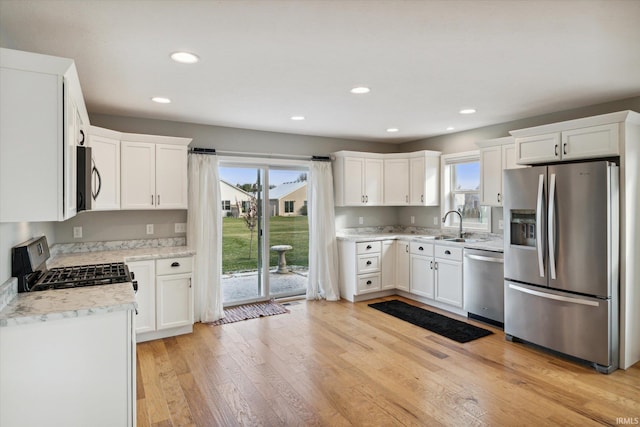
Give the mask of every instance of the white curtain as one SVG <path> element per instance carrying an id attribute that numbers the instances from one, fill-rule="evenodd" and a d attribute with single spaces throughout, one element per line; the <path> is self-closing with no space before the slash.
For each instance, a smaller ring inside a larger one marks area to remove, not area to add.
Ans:
<path id="1" fill-rule="evenodd" d="M 195 321 L 212 322 L 224 317 L 221 284 L 222 254 L 222 240 L 221 233 L 222 227 L 220 190 L 218 164 L 218 160 L 215 155 L 195 154 L 189 154 L 189 202 L 187 243 L 196 253 L 193 273 Z"/>
<path id="2" fill-rule="evenodd" d="M 309 251 L 309 270 L 307 292 L 306 296 L 308 300 L 324 298 L 331 301 L 340 300 L 338 280 L 338 259 L 337 242 L 335 232 L 335 221 L 333 183 L 331 162 L 319 161 L 312 161 L 310 164 L 308 189 Z"/>

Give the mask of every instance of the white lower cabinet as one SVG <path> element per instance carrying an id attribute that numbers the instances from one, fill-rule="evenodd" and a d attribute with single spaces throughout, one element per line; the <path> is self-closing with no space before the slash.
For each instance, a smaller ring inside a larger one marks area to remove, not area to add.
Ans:
<path id="1" fill-rule="evenodd" d="M 443 246 L 435 245 L 434 256 L 435 300 L 458 307 L 462 307 L 463 299 L 463 268 L 462 261 L 463 249 L 460 247 Z"/>
<path id="2" fill-rule="evenodd" d="M 140 342 L 192 332 L 193 324 L 193 314 L 192 257 L 178 257 L 174 258 L 142 261 L 127 262 L 129 269 L 134 275 L 134 280 L 138 282 L 138 290 L 136 296 L 138 305 L 136 323 L 136 340 Z"/>
<path id="3" fill-rule="evenodd" d="M 416 242 L 411 242 L 410 247 L 410 292 L 422 296 L 429 298 L 434 298 L 434 293 L 433 244 L 428 244 Z"/>
<path id="4" fill-rule="evenodd" d="M 0 327 L 0 426 L 104 426 L 135 426 L 136 382 L 136 358 L 133 325 L 133 312 L 129 310 L 119 311 L 12 326 Z"/>
<path id="5" fill-rule="evenodd" d="M 384 291 L 394 290 L 395 268 L 395 243 L 392 239 L 388 241 L 355 242 L 345 241 L 339 241 L 339 281 L 341 297 L 353 302 L 363 298 L 357 298 L 363 295 Z M 378 295 L 371 295 L 370 298 Z"/>
<path id="6" fill-rule="evenodd" d="M 410 289 L 410 245 L 408 241 L 396 241 L 396 289 L 407 291 L 411 290 Z"/>

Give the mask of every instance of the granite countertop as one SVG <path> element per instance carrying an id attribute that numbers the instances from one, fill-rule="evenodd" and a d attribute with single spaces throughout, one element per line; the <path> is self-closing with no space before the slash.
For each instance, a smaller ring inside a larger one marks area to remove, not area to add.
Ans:
<path id="1" fill-rule="evenodd" d="M 118 284 L 25 293 L 16 293 L 17 280 L 13 278 L 0 286 L 1 301 L 0 310 L 0 327 L 45 322 L 51 320 L 87 316 L 123 310 L 134 310 L 137 306 L 134 292 L 130 282 Z M 105 245 L 89 248 L 81 248 L 79 252 L 59 253 L 47 261 L 47 268 L 92 264 L 118 262 L 127 262 L 190 256 L 195 254 L 194 250 L 186 246 L 132 247 L 122 244 L 118 250 Z M 112 250 L 99 250 L 107 248 Z"/>
<path id="2" fill-rule="evenodd" d="M 428 229 L 424 230 L 413 230 L 409 231 L 403 230 L 356 230 L 340 231 L 336 233 L 338 240 L 357 242 L 385 240 L 417 240 L 427 242 L 433 242 L 442 245 L 475 249 L 503 252 L 504 244 L 502 236 L 493 234 L 485 235 L 474 235 L 469 237 L 467 242 L 458 242 L 442 240 L 436 240 L 435 237 L 442 235 L 442 232 L 436 229 Z"/>

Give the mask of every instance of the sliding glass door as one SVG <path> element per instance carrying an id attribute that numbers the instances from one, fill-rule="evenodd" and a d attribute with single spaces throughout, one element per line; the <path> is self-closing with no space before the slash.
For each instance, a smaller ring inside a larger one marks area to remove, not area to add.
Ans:
<path id="1" fill-rule="evenodd" d="M 236 162 L 228 164 L 221 163 L 220 171 L 221 205 L 223 221 L 222 235 L 223 247 L 223 272 L 222 279 L 223 301 L 226 306 L 304 294 L 306 290 L 308 263 L 308 223 L 306 213 L 306 169 L 265 165 L 257 167 Z"/>

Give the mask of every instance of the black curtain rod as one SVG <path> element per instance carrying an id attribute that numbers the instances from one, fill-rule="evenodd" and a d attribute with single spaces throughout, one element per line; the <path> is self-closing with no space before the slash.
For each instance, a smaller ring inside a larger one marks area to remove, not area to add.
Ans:
<path id="1" fill-rule="evenodd" d="M 194 147 L 188 150 L 191 153 L 199 154 L 216 155 L 216 151 L 215 149 L 203 148 Z"/>
<path id="2" fill-rule="evenodd" d="M 216 149 L 193 147 L 189 149 L 189 153 L 211 155 L 226 154 L 230 155 L 263 157 L 268 158 L 280 158 L 279 156 L 271 154 L 254 153 L 232 152 L 228 152 L 222 151 L 218 153 Z M 291 156 L 283 155 L 282 159 L 297 157 L 302 160 L 321 161 L 326 161 L 330 162 L 332 159 L 328 156 L 319 156 L 314 155 L 309 157 L 301 156 Z"/>

